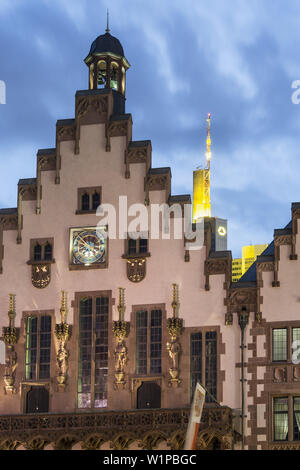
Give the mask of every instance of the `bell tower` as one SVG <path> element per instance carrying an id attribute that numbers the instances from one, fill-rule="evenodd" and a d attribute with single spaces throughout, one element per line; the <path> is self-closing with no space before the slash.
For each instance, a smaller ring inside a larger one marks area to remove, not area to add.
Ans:
<path id="1" fill-rule="evenodd" d="M 107 26 L 105 34 L 99 36 L 93 41 L 88 55 L 84 60 L 89 69 L 89 90 L 106 89 L 112 89 L 114 98 L 114 114 L 125 114 L 125 90 L 126 72 L 130 66 L 129 63 L 125 57 L 123 48 L 119 40 L 110 34 L 109 21 L 108 14 L 107 17 Z"/>

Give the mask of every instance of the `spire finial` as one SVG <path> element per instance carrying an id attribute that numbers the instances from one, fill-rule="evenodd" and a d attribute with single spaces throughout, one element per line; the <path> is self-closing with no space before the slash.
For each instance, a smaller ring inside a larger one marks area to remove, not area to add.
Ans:
<path id="1" fill-rule="evenodd" d="M 109 11 L 107 8 L 107 24 L 106 33 L 110 33 L 109 22 Z"/>

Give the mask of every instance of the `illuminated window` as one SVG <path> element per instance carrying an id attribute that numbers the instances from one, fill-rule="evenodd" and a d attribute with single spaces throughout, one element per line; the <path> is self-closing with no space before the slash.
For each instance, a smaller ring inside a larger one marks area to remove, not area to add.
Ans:
<path id="1" fill-rule="evenodd" d="M 118 90 L 118 82 L 119 68 L 117 63 L 113 62 L 112 61 L 110 72 L 110 88 L 115 89 L 113 90 Z"/>
<path id="2" fill-rule="evenodd" d="M 106 84 L 106 62 L 104 61 L 99 61 L 97 67 L 98 67 L 97 72 L 97 84 L 98 88 L 105 88 Z"/>
<path id="3" fill-rule="evenodd" d="M 274 362 L 277 361 L 287 361 L 287 329 L 285 328 L 278 328 L 272 330 L 272 359 Z"/>
<path id="4" fill-rule="evenodd" d="M 191 374 L 191 399 L 192 399 L 195 388 L 198 381 L 202 384 L 202 335 L 201 331 L 196 333 L 192 333 L 190 338 L 191 356 L 190 364 Z"/>
<path id="5" fill-rule="evenodd" d="M 299 441 L 300 439 L 300 397 L 294 397 L 293 400 L 293 435 L 294 433 L 293 440 Z"/>
<path id="6" fill-rule="evenodd" d="M 155 309 L 151 310 L 142 310 L 136 312 L 136 374 L 161 374 L 161 368 L 162 338 L 162 311 L 159 309 Z"/>
<path id="7" fill-rule="evenodd" d="M 211 395 L 206 394 L 206 402 L 212 402 L 214 401 L 212 397 L 217 398 L 217 331 L 210 331 L 202 332 L 192 333 L 190 339 L 190 367 L 191 389 L 191 399 L 192 399 L 197 380 L 204 386 Z"/>
<path id="8" fill-rule="evenodd" d="M 288 397 L 282 397 L 278 398 L 274 398 L 273 409 L 274 431 L 274 440 L 279 441 L 284 441 L 288 440 L 288 429 L 289 425 L 288 420 Z"/>
<path id="9" fill-rule="evenodd" d="M 273 437 L 274 441 L 286 441 L 290 440 L 295 441 L 300 441 L 300 397 L 296 396 L 288 395 L 290 396 L 278 397 L 273 397 Z"/>
<path id="10" fill-rule="evenodd" d="M 108 327 L 109 301 L 108 297 L 89 297 L 80 299 L 79 306 L 79 351 L 78 374 L 78 408 L 103 408 L 107 406 L 107 384 L 108 362 Z"/>
<path id="11" fill-rule="evenodd" d="M 29 316 L 26 320 L 26 357 L 25 372 L 26 380 L 46 379 L 50 378 L 50 365 L 51 343 L 51 316 L 46 315 L 44 316 Z"/>

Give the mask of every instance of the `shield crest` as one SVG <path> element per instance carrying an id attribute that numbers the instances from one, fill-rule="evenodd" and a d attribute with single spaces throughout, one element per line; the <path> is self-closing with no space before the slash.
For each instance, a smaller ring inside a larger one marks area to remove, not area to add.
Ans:
<path id="1" fill-rule="evenodd" d="M 51 265 L 49 264 L 34 264 L 36 265 L 32 265 L 32 283 L 34 287 L 39 288 L 43 288 L 47 287 L 50 282 L 51 278 Z"/>
<path id="2" fill-rule="evenodd" d="M 146 259 L 144 258 L 135 258 L 133 259 L 127 259 L 127 276 L 130 281 L 134 282 L 138 282 L 142 281 L 145 277 L 146 273 Z"/>

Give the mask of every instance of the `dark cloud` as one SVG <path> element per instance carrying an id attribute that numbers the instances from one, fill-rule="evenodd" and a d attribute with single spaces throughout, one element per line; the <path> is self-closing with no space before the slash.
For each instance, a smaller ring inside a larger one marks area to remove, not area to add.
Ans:
<path id="1" fill-rule="evenodd" d="M 87 88 L 87 69 L 83 61 L 94 38 L 104 32 L 107 6 L 111 13 L 111 32 L 121 40 L 127 58 L 132 66 L 127 75 L 127 111 L 133 114 L 135 139 L 152 139 L 153 165 L 158 166 L 172 166 L 173 193 L 192 193 L 192 172 L 198 164 L 204 163 L 206 113 L 212 112 L 213 159 L 212 164 L 212 203 L 214 215 L 229 218 L 230 248 L 238 255 L 241 244 L 267 242 L 272 238 L 273 228 L 283 226 L 290 218 L 290 203 L 300 198 L 297 175 L 300 171 L 299 131 L 300 127 L 300 107 L 291 103 L 291 82 L 300 78 L 300 37 L 297 24 L 300 8 L 296 0 L 290 0 L 285 6 L 277 0 L 231 1 L 231 9 L 226 0 L 213 0 L 209 3 L 173 0 L 143 2 L 131 0 L 125 3 L 120 0 L 38 0 L 19 2 L 2 0 L 0 7 L 1 30 L 0 35 L 0 80 L 5 80 L 7 87 L 7 105 L 0 105 L 0 169 L 2 180 L 0 203 L 2 207 L 16 205 L 16 185 L 19 178 L 35 175 L 35 154 L 38 148 L 55 146 L 55 124 L 57 119 L 74 117 L 74 91 Z"/>

